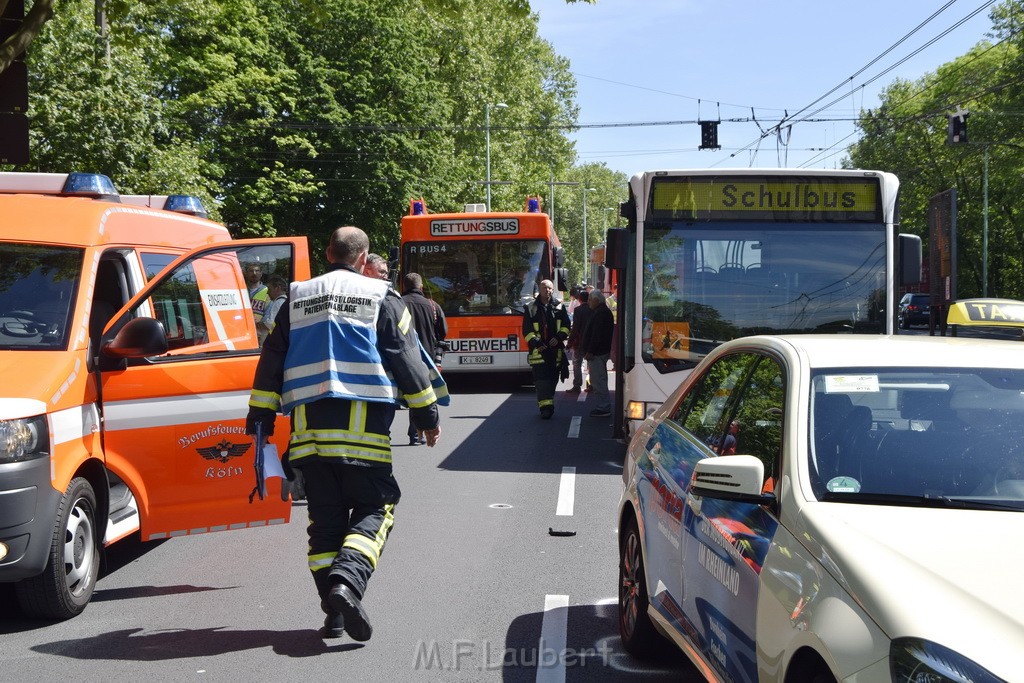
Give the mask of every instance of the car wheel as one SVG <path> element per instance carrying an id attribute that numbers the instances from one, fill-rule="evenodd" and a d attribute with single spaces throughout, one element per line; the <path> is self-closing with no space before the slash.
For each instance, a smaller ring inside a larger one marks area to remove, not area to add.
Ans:
<path id="1" fill-rule="evenodd" d="M 626 523 L 620 545 L 618 614 L 620 636 L 625 649 L 632 654 L 639 657 L 649 656 L 659 644 L 659 637 L 648 615 L 649 596 L 646 582 L 641 541 L 636 521 L 631 518 Z"/>
<path id="2" fill-rule="evenodd" d="M 65 620 L 80 614 L 91 599 L 99 573 L 99 544 L 97 536 L 96 511 L 97 506 L 95 492 L 87 479 L 79 477 L 72 480 L 61 501 L 55 526 L 47 565 L 40 575 L 16 583 L 16 593 L 19 604 L 26 615 L 46 619 Z"/>
<path id="3" fill-rule="evenodd" d="M 910 327 L 909 319 L 905 316 L 901 316 L 899 320 L 901 329 L 909 329 Z"/>

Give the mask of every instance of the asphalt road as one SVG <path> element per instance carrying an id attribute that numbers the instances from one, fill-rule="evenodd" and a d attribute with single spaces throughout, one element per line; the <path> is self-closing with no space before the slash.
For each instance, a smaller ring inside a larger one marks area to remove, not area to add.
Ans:
<path id="1" fill-rule="evenodd" d="M 316 634 L 323 618 L 305 561 L 305 504 L 295 503 L 290 523 L 270 528 L 225 532 L 144 544 L 129 539 L 110 548 L 93 601 L 80 617 L 61 623 L 29 621 L 18 614 L 7 586 L 0 586 L 0 676 L 6 680 L 204 680 L 333 679 L 373 681 L 701 681 L 683 656 L 669 649 L 653 661 L 641 662 L 623 652 L 616 630 L 617 544 L 614 515 L 620 492 L 624 444 L 611 438 L 610 420 L 588 417 L 593 401 L 559 392 L 553 420 L 539 420 L 531 387 L 497 386 L 493 377 L 470 383 L 452 377 L 453 405 L 442 412 L 442 442 L 435 448 L 404 446 L 408 415 L 400 412 L 394 425 L 396 474 L 403 491 L 394 529 L 364 600 L 374 628 L 373 638 L 364 644 L 345 639 L 324 641 Z"/>

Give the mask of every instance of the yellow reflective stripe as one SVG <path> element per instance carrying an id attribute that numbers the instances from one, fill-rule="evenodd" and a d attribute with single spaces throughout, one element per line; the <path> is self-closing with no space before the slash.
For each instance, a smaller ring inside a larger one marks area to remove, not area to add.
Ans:
<path id="1" fill-rule="evenodd" d="M 327 445 L 312 443 L 297 446 L 292 444 L 289 449 L 289 459 L 297 459 L 315 455 L 328 458 L 346 458 L 384 463 L 392 463 L 392 456 L 389 450 L 385 452 L 369 449 L 354 448 L 350 446 L 338 445 Z"/>
<path id="2" fill-rule="evenodd" d="M 437 400 L 433 387 L 428 387 L 422 391 L 412 394 L 405 394 L 404 398 L 409 408 L 419 408 L 426 407 L 436 402 Z"/>
<path id="3" fill-rule="evenodd" d="M 399 330 L 403 335 L 408 333 L 412 320 L 411 314 L 407 308 L 404 308 L 402 316 L 398 323 Z"/>
<path id="4" fill-rule="evenodd" d="M 329 568 L 332 564 L 334 559 L 338 554 L 337 552 L 308 555 L 308 565 L 310 570 L 315 572 L 322 569 Z"/>
<path id="5" fill-rule="evenodd" d="M 550 399 L 546 399 L 542 400 L 538 400 L 538 406 L 542 407 L 547 406 L 552 406 L 554 405 L 554 401 Z"/>
<path id="6" fill-rule="evenodd" d="M 367 402 L 355 400 L 350 402 L 350 411 L 349 430 L 354 433 L 365 434 L 366 424 Z"/>
<path id="7" fill-rule="evenodd" d="M 270 409 L 275 411 L 279 409 L 281 397 L 278 393 L 253 389 L 248 403 L 249 407 Z"/>
<path id="8" fill-rule="evenodd" d="M 372 540 L 360 535 L 354 534 L 346 537 L 341 548 L 349 548 L 355 550 L 366 557 L 369 561 L 371 565 L 375 568 L 379 557 L 379 552 Z"/>
<path id="9" fill-rule="evenodd" d="M 371 564 L 375 568 L 394 522 L 394 504 L 384 505 L 384 519 L 374 538 L 370 538 L 360 534 L 351 534 L 345 537 L 342 547 L 352 549 L 367 557 Z"/>
<path id="10" fill-rule="evenodd" d="M 354 442 L 362 445 L 387 447 L 390 443 L 390 435 L 383 435 L 370 432 L 361 432 L 339 429 L 311 429 L 299 430 L 297 426 L 290 439 L 293 444 L 309 441 L 325 442 L 338 441 Z"/>
<path id="11" fill-rule="evenodd" d="M 293 431 L 305 431 L 307 423 L 306 410 L 305 404 L 301 404 L 295 408 L 293 412 Z"/>

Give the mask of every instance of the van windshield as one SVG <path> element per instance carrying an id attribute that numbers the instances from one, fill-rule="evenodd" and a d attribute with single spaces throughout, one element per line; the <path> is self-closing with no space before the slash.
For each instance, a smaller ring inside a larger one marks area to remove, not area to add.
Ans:
<path id="1" fill-rule="evenodd" d="M 0 242 L 0 350 L 61 350 L 67 348 L 73 309 L 85 251 L 79 248 Z"/>

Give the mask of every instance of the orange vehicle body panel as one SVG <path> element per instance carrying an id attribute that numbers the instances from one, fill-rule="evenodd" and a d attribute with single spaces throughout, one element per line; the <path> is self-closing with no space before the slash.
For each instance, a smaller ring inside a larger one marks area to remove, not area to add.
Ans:
<path id="1" fill-rule="evenodd" d="M 149 281 L 140 253 L 181 256 L 198 247 L 267 248 L 289 253 L 290 280 L 310 278 L 308 250 L 305 237 L 233 240 L 225 226 L 193 216 L 87 198 L 0 193 L 0 243 L 80 248 L 83 258 L 73 296 L 66 349 L 0 350 L 5 379 L 0 391 L 0 419 L 11 420 L 45 415 L 49 433 L 49 483 L 53 490 L 62 494 L 76 476 L 91 476 L 94 489 L 107 486 L 87 464 L 97 465 L 126 484 L 139 510 L 134 527 L 147 539 L 288 521 L 292 503 L 281 499 L 281 480 L 268 479 L 266 496 L 248 500 L 255 483 L 253 439 L 244 433 L 248 396 L 259 355 L 258 338 L 238 257 L 233 251 L 205 257 L 192 265 L 198 297 L 189 313 L 210 321 L 205 332 L 192 328 L 193 345 L 157 357 L 127 360 L 127 368 L 97 370 L 90 357 L 90 318 L 100 258 L 116 253 L 126 264 L 135 293 L 107 327 L 136 307 L 140 316 L 153 316 L 158 307 L 145 289 L 161 280 L 158 276 Z M 273 442 L 281 454 L 285 451 L 289 432 L 289 418 L 279 415 Z M 56 510 L 36 509 L 33 532 L 56 519 Z M 102 541 L 112 543 L 135 529 L 108 529 Z M 0 580 L 5 580 L 4 567 L 19 560 L 9 555 L 0 565 Z M 34 533 L 32 542 L 49 545 L 49 541 Z M 14 522 L 0 519 L 0 530 Z M 6 475 L 0 469 L 0 491 Z"/>

